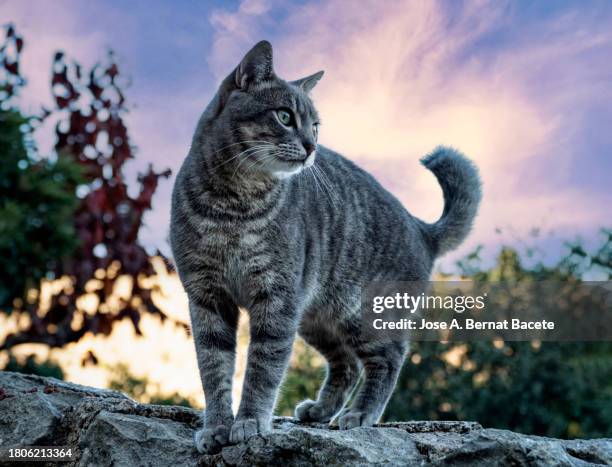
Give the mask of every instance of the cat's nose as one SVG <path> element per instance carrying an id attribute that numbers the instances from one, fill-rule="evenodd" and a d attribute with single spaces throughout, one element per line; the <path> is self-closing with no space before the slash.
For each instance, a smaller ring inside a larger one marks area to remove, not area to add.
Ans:
<path id="1" fill-rule="evenodd" d="M 304 148 L 306 152 L 307 157 L 308 156 L 316 149 L 316 145 L 313 143 L 307 141 L 303 143 Z"/>

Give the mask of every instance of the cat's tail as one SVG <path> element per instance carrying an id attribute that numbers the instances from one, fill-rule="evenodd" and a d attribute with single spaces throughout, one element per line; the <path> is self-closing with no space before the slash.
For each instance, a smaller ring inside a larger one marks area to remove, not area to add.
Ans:
<path id="1" fill-rule="evenodd" d="M 469 234 L 482 197 L 481 182 L 477 167 L 467 158 L 454 149 L 440 146 L 421 160 L 424 166 L 433 172 L 441 186 L 444 197 L 444 209 L 441 218 L 433 224 L 426 224 L 426 228 L 436 251 L 436 256 L 444 254 L 458 247 Z"/>

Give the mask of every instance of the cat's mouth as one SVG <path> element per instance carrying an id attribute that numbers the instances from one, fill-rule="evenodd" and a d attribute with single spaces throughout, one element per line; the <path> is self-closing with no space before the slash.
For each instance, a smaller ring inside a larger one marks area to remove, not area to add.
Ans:
<path id="1" fill-rule="evenodd" d="M 305 163 L 308 158 L 308 156 L 303 158 L 290 158 L 284 157 L 280 155 L 277 155 L 277 159 L 278 159 L 284 162 L 297 164 L 301 164 Z"/>
<path id="2" fill-rule="evenodd" d="M 284 157 L 280 155 L 277 155 L 277 159 L 283 162 L 295 165 L 306 167 L 310 167 L 314 163 L 315 155 L 315 150 L 310 154 L 302 158 L 290 158 Z"/>
<path id="3" fill-rule="evenodd" d="M 281 163 L 284 167 L 281 169 L 274 170 L 274 175 L 281 179 L 289 177 L 298 173 L 302 171 L 303 169 L 311 167 L 314 163 L 315 158 L 315 154 L 314 150 L 311 154 L 304 158 L 299 159 L 291 158 L 285 158 L 277 155 L 276 160 Z"/>

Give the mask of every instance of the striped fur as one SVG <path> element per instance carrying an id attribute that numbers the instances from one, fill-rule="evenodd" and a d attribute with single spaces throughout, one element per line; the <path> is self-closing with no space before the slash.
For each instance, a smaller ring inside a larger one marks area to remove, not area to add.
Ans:
<path id="1" fill-rule="evenodd" d="M 360 337 L 360 288 L 374 280 L 428 280 L 436 254 L 457 245 L 468 233 L 481 194 L 476 169 L 458 153 L 439 149 L 427 162 L 445 188 L 446 213 L 438 223 L 429 225 L 411 216 L 402 205 L 367 173 L 337 153 L 316 144 L 318 115 L 307 93 L 321 77 L 321 72 L 294 83 L 283 81 L 273 73 L 271 44 L 261 41 L 223 82 L 199 121 L 190 152 L 177 176 L 172 203 L 171 243 L 177 268 L 189 299 L 193 332 L 206 402 L 203 428 L 196 436 L 196 445 L 201 452 L 215 452 L 228 443 L 236 443 L 270 429 L 273 408 L 297 332 L 328 360 L 327 375 L 316 401 L 303 401 L 296 409 L 296 416 L 303 420 L 328 422 L 337 416 L 340 429 L 371 425 L 379 419 L 392 392 L 408 344 L 373 342 Z M 235 418 L 231 409 L 231 388 L 234 365 L 238 308 L 243 306 L 250 314 L 250 347 L 241 403 Z M 365 378 L 352 404 L 340 413 L 361 372 Z M 279 109 L 290 109 L 294 124 L 283 126 Z"/>

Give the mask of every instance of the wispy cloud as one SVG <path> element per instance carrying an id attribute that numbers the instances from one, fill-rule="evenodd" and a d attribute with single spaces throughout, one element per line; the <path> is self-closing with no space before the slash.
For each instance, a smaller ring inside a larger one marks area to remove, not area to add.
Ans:
<path id="1" fill-rule="evenodd" d="M 66 49 L 71 56 L 88 65 L 101 57 L 108 46 L 117 50 L 124 69 L 134 79 L 128 95 L 137 106 L 127 117 L 133 141 L 140 149 L 133 171 L 153 162 L 177 170 L 188 149 L 195 122 L 221 80 L 255 42 L 265 37 L 274 43 L 277 73 L 291 79 L 325 68 L 326 74 L 314 93 L 323 121 L 321 141 L 371 170 L 416 215 L 433 221 L 442 210 L 442 198 L 435 180 L 417 161 L 438 144 L 454 145 L 478 162 L 485 182 L 485 199 L 474 234 L 459 255 L 479 242 L 494 242 L 494 228 L 510 226 L 520 236 L 536 225 L 574 235 L 609 223 L 610 191 L 604 176 L 612 170 L 612 136 L 607 128 L 612 118 L 612 35 L 608 26 L 612 9 L 606 2 L 592 2 L 589 9 L 566 3 L 539 4 L 477 0 L 470 2 L 429 1 L 389 2 L 365 0 L 356 4 L 340 0 L 293 2 L 286 0 L 245 0 L 229 7 L 222 3 L 212 9 L 198 5 L 177 4 L 174 9 L 153 1 L 146 7 L 94 2 L 86 8 L 71 0 L 63 0 L 56 9 L 43 0 L 24 3 L 0 1 L 3 16 L 15 22 L 27 38 L 23 69 L 30 82 L 23 101 L 31 110 L 48 101 L 51 58 L 56 49 Z M 157 247 L 165 247 L 171 183 L 163 183 L 142 239 Z"/>
<path id="2" fill-rule="evenodd" d="M 236 62 L 245 51 L 245 44 L 251 45 L 260 39 L 265 33 L 265 28 L 276 22 L 267 14 L 275 7 L 283 4 L 276 0 L 242 0 L 235 11 L 229 11 L 223 8 L 213 9 L 208 19 L 215 30 L 212 47 L 209 53 L 208 62 L 215 77 L 219 81 L 236 66 Z"/>
<path id="3" fill-rule="evenodd" d="M 417 165 L 418 158 L 440 143 L 457 147 L 478 162 L 485 184 L 484 204 L 472 240 L 466 247 L 491 240 L 496 227 L 510 226 L 520 233 L 539 225 L 571 232 L 587 231 L 610 221 L 606 211 L 611 199 L 608 193 L 595 194 L 573 184 L 575 159 L 583 157 L 584 128 L 597 123 L 588 118 L 588 106 L 603 100 L 612 102 L 612 91 L 608 84 L 612 68 L 605 56 L 612 52 L 612 34 L 597 15 L 568 11 L 522 25 L 520 15 L 510 3 L 481 1 L 456 4 L 449 2 L 361 2 L 358 9 L 340 1 L 311 2 L 294 9 L 272 2 L 246 14 L 242 6 L 234 13 L 217 13 L 213 22 L 217 29 L 211 63 L 219 77 L 234 65 L 229 62 L 267 33 L 273 34 L 277 67 L 281 76 L 292 78 L 324 68 L 326 76 L 314 93 L 323 121 L 321 141 L 360 162 L 376 174 L 413 212 L 431 221 L 441 213 L 441 197 L 433 177 Z"/>

